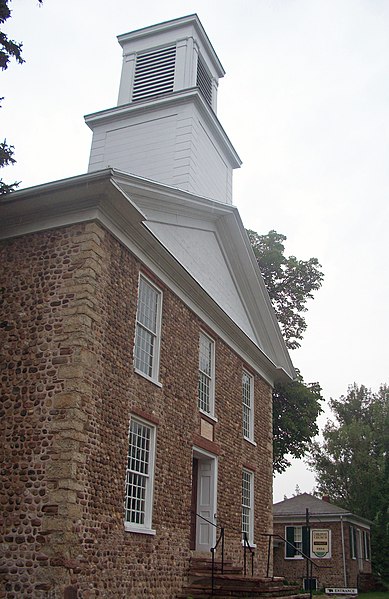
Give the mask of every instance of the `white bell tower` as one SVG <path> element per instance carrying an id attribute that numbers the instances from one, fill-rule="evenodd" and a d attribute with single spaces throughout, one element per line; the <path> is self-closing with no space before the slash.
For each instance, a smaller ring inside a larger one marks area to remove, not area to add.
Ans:
<path id="1" fill-rule="evenodd" d="M 111 167 L 216 200 L 232 204 L 232 171 L 242 163 L 216 116 L 218 80 L 225 75 L 223 68 L 196 14 L 130 32 L 119 36 L 118 40 L 123 49 L 123 65 L 117 107 L 86 116 L 86 122 L 93 132 L 89 172 Z"/>

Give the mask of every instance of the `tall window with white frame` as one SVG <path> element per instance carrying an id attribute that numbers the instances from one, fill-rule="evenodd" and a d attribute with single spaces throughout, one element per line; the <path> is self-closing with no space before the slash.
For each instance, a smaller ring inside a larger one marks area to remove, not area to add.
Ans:
<path id="1" fill-rule="evenodd" d="M 201 411 L 211 416 L 214 416 L 214 379 L 215 375 L 214 360 L 214 341 L 202 332 L 200 333 L 199 348 L 199 369 L 198 392 L 198 406 Z"/>
<path id="2" fill-rule="evenodd" d="M 129 445 L 126 476 L 125 495 L 125 528 L 128 530 L 137 530 L 143 532 L 147 531 L 151 532 L 152 518 L 153 484 L 155 444 L 155 427 L 152 426 L 137 418 L 131 418 L 129 434 Z"/>
<path id="3" fill-rule="evenodd" d="M 245 370 L 243 370 L 242 379 L 242 388 L 243 432 L 244 438 L 252 442 L 254 441 L 254 378 Z"/>
<path id="4" fill-rule="evenodd" d="M 254 489 L 254 475 L 251 471 L 244 469 L 242 473 L 242 532 L 243 540 L 246 538 L 251 545 L 254 541 L 254 495 L 253 497 Z"/>
<path id="5" fill-rule="evenodd" d="M 138 304 L 137 309 L 134 360 L 135 370 L 156 381 L 158 380 L 161 318 L 162 293 L 156 286 L 143 276 L 140 276 L 139 281 Z"/>

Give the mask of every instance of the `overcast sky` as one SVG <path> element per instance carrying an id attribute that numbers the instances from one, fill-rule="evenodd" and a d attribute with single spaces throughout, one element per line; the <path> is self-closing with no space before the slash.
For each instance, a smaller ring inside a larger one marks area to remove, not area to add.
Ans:
<path id="1" fill-rule="evenodd" d="M 389 329 L 387 311 L 388 297 L 389 155 L 389 2 L 385 0 L 224 0 L 176 0 L 133 2 L 129 0 L 45 0 L 41 8 L 35 0 L 12 0 L 13 14 L 5 29 L 10 36 L 24 44 L 25 65 L 12 64 L 1 76 L 1 136 L 15 146 L 17 165 L 0 173 L 7 182 L 20 179 L 25 187 L 86 172 L 92 134 L 83 121 L 83 115 L 116 106 L 121 65 L 121 50 L 115 36 L 135 29 L 196 12 L 199 17 L 227 73 L 219 84 L 218 117 L 244 163 L 234 175 L 234 203 L 239 209 L 245 226 L 264 234 L 273 228 L 287 236 L 286 251 L 302 259 L 318 257 L 325 273 L 325 283 L 309 306 L 308 327 L 301 349 L 292 352 L 292 359 L 307 381 L 320 381 L 326 399 L 340 397 L 354 381 L 376 390 L 382 382 L 389 382 L 388 359 Z M 275 480 L 275 501 L 291 496 L 297 483 L 302 492 L 313 490 L 314 478 L 300 462 Z"/>

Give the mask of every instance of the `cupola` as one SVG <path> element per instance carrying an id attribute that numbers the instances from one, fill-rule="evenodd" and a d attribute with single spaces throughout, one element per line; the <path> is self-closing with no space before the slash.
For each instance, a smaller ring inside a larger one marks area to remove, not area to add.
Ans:
<path id="1" fill-rule="evenodd" d="M 219 79 L 224 76 L 224 70 L 196 14 L 140 29 L 117 37 L 123 51 L 123 62 L 117 107 L 92 114 L 85 117 L 86 122 L 93 132 L 89 172 L 111 167 L 216 200 L 232 204 L 232 171 L 242 163 L 216 116 L 218 83 Z"/>

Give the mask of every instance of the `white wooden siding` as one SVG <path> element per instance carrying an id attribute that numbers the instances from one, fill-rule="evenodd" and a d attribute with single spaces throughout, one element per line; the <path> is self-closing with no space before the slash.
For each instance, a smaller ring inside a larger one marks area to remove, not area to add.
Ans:
<path id="1" fill-rule="evenodd" d="M 194 104 L 189 103 L 180 107 L 152 110 L 110 122 L 108 118 L 105 123 L 94 126 L 94 131 L 89 166 L 89 172 L 111 167 L 189 191 L 198 195 L 232 204 L 232 170 L 217 143 L 208 132 L 199 112 Z"/>
<path id="2" fill-rule="evenodd" d="M 222 308 L 239 327 L 256 343 L 256 337 L 233 275 L 214 231 L 202 229 L 200 223 L 191 222 L 189 226 L 181 226 L 177 223 L 173 225 L 149 220 L 148 227 L 205 290 Z M 155 213 L 152 218 L 157 219 Z"/>

